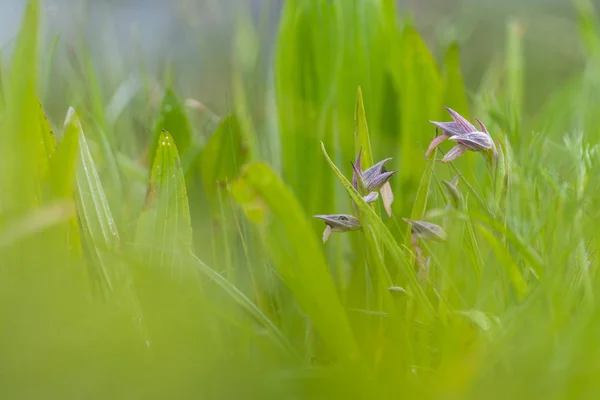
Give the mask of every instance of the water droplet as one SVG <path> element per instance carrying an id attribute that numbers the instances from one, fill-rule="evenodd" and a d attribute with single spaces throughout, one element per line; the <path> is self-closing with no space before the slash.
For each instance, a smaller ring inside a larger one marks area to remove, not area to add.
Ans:
<path id="1" fill-rule="evenodd" d="M 164 141 L 163 140 L 161 144 L 164 146 L 166 145 L 166 142 Z"/>
<path id="2" fill-rule="evenodd" d="M 167 105 L 169 104 L 165 105 L 164 109 L 167 113 L 168 112 L 172 111 L 172 109 L 171 105 Z"/>

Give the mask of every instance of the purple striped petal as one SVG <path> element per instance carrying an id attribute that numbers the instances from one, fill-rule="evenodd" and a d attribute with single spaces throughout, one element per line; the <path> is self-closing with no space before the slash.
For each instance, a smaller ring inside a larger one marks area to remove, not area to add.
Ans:
<path id="1" fill-rule="evenodd" d="M 449 137 L 445 135 L 440 135 L 432 140 L 425 154 L 425 158 L 428 158 L 431 153 L 435 148 L 445 140 Z"/>
<path id="2" fill-rule="evenodd" d="M 447 136 L 452 136 L 461 134 L 467 132 L 463 132 L 460 127 L 455 123 L 457 122 L 441 122 L 431 121 L 429 122 L 438 128 Z"/>
<path id="3" fill-rule="evenodd" d="M 452 161 L 459 157 L 467 151 L 467 147 L 461 144 L 458 144 L 452 148 L 440 161 L 440 162 L 445 163 L 451 162 Z"/>
<path id="4" fill-rule="evenodd" d="M 482 131 L 485 133 L 489 135 L 489 133 L 485 125 L 477 118 L 474 119 L 477 121 L 480 126 Z"/>
<path id="5" fill-rule="evenodd" d="M 467 119 L 463 117 L 455 111 L 448 107 L 444 107 L 450 114 L 462 132 L 463 133 L 467 133 L 472 132 L 477 130 Z"/>
<path id="6" fill-rule="evenodd" d="M 458 135 L 454 136 L 449 139 L 465 146 L 469 149 L 475 151 L 483 151 L 491 149 L 494 146 L 493 141 L 489 135 L 485 133 L 481 132 L 466 133 L 468 134 Z"/>

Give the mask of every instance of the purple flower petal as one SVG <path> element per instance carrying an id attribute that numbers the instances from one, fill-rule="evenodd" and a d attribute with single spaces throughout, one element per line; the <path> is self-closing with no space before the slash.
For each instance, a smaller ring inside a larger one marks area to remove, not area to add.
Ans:
<path id="1" fill-rule="evenodd" d="M 363 198 L 367 204 L 373 203 L 374 202 L 378 199 L 379 195 L 380 194 L 376 192 L 372 192 L 367 195 L 363 197 Z"/>
<path id="2" fill-rule="evenodd" d="M 455 123 L 457 122 L 442 122 L 430 121 L 431 125 L 432 124 L 441 130 L 446 136 L 450 136 L 459 135 L 467 132 L 463 132 L 460 127 Z"/>
<path id="3" fill-rule="evenodd" d="M 440 135 L 432 140 L 425 154 L 425 158 L 428 158 L 431 153 L 435 148 L 445 140 L 449 137 L 445 135 Z"/>
<path id="4" fill-rule="evenodd" d="M 392 205 L 394 198 L 390 182 L 388 181 L 380 188 L 380 192 L 381 196 L 386 212 L 390 218 L 392 215 Z"/>
<path id="5" fill-rule="evenodd" d="M 467 119 L 463 117 L 455 111 L 448 107 L 444 107 L 451 115 L 454 120 L 459 128 L 461 129 L 462 133 L 467 133 L 472 132 L 477 130 Z"/>
<path id="6" fill-rule="evenodd" d="M 370 192 L 371 191 L 376 191 L 380 189 L 385 183 L 389 181 L 392 176 L 398 172 L 396 171 L 392 171 L 390 172 L 385 172 L 378 175 L 374 177 L 370 180 L 365 180 L 366 185 L 366 189 Z"/>
<path id="7" fill-rule="evenodd" d="M 467 147 L 461 144 L 458 144 L 452 148 L 440 161 L 440 162 L 445 163 L 451 162 L 452 161 L 459 157 L 464 153 L 467 151 Z"/>
<path id="8" fill-rule="evenodd" d="M 465 146 L 469 149 L 475 151 L 483 151 L 491 149 L 494 145 L 492 139 L 488 134 L 481 132 L 466 133 L 468 134 L 458 135 L 454 136 L 449 139 Z"/>
<path id="9" fill-rule="evenodd" d="M 477 121 L 480 126 L 482 131 L 485 133 L 489 135 L 489 133 L 485 125 L 477 118 L 474 119 Z"/>
<path id="10" fill-rule="evenodd" d="M 361 163 L 361 157 L 362 149 L 361 147 L 357 156 L 355 163 L 352 165 L 353 167 L 352 184 L 354 188 L 358 191 L 359 190 L 358 185 L 358 177 L 362 176 Z"/>

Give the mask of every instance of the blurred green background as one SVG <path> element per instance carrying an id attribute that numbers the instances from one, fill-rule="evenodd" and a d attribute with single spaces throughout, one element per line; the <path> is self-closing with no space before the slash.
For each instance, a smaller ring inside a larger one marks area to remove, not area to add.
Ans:
<path id="1" fill-rule="evenodd" d="M 28 1 L 0 0 L 0 245 L 0 393 L 7 398 L 291 398 L 433 398 L 595 398 L 600 391 L 600 312 L 597 250 L 600 191 L 600 37 L 593 1 L 396 1 L 391 0 L 185 1 Z M 451 121 L 443 106 L 450 106 L 471 121 L 484 121 L 499 150 L 497 161 L 472 151 L 448 165 L 436 162 L 454 145 L 446 140 L 429 160 L 423 156 L 436 131 L 429 121 Z M 349 182 L 359 148 L 364 168 L 388 157 L 394 201 L 390 217 L 379 203 L 367 205 Z M 360 218 L 361 231 L 335 233 L 323 244 L 323 224 L 314 214 L 353 213 Z M 434 244 L 415 233 L 403 218 L 433 222 L 447 232 L 447 240 Z"/>
<path id="2" fill-rule="evenodd" d="M 266 75 L 273 49 L 282 4 L 282 0 L 175 0 L 171 3 L 159 0 L 87 1 L 52 0 L 44 2 L 45 42 L 51 42 L 56 34 L 60 35 L 59 54 L 63 54 L 83 41 L 90 51 L 106 94 L 110 94 L 124 74 L 134 74 L 142 68 L 157 76 L 161 76 L 168 62 L 172 66 L 177 87 L 182 96 L 196 97 L 223 114 L 231 107 L 231 60 L 237 17 L 251 14 L 258 29 L 260 72 Z M 554 89 L 571 77 L 584 61 L 584 54 L 579 43 L 577 17 L 571 0 L 509 0 L 500 2 L 488 0 L 397 1 L 399 14 L 413 16 L 417 27 L 439 61 L 448 43 L 456 39 L 461 47 L 464 78 L 469 89 L 476 90 L 489 63 L 501 62 L 506 34 L 506 22 L 513 17 L 518 20 L 524 35 L 523 45 L 526 70 L 525 104 L 528 113 L 534 113 Z M 51 89 L 45 96 L 52 96 L 51 113 L 54 118 L 60 118 L 67 101 L 66 88 L 70 69 L 63 57 L 57 58 Z M 0 42 L 8 47 L 17 30 L 24 0 L 3 0 L 0 4 Z"/>

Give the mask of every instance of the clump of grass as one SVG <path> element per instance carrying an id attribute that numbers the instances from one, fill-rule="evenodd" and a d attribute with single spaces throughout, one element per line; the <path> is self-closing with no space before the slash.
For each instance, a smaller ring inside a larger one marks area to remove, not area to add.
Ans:
<path id="1" fill-rule="evenodd" d="M 203 124 L 191 112 L 205 112 L 204 100 L 182 101 L 172 83 L 160 85 L 158 107 L 150 112 L 116 100 L 104 100 L 91 61 L 81 54 L 90 86 L 73 83 L 72 105 L 55 118 L 47 118 L 48 105 L 38 101 L 37 53 L 40 4 L 29 0 L 7 75 L 0 75 L 0 373 L 1 392 L 8 398 L 200 397 L 205 398 L 519 398 L 592 398 L 600 392 L 596 382 L 599 319 L 596 221 L 600 167 L 594 116 L 597 106 L 589 88 L 597 81 L 597 34 L 593 11 L 586 2 L 577 2 L 589 65 L 570 86 L 559 89 L 536 119 L 528 119 L 522 108 L 524 92 L 522 35 L 517 22 L 508 23 L 505 68 L 491 71 L 479 91 L 468 93 L 461 76 L 459 46 L 451 43 L 440 66 L 412 23 L 396 21 L 393 1 L 286 1 L 282 14 L 271 72 L 257 79 L 251 61 L 258 56 L 258 46 L 249 46 L 234 68 L 235 107 L 210 113 Z M 252 20 L 244 19 L 236 40 L 252 40 L 258 34 Z M 575 116 L 557 112 L 566 103 L 580 104 Z M 140 121 L 145 121 L 142 140 L 129 132 Z M 453 121 L 442 121 L 444 104 Z M 254 83 L 263 87 L 254 98 L 251 93 Z"/>

